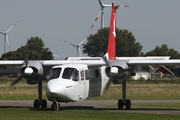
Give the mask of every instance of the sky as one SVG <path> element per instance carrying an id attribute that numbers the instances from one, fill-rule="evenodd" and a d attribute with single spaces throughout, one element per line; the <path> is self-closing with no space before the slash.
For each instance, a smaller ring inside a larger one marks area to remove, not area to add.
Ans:
<path id="1" fill-rule="evenodd" d="M 76 48 L 66 43 L 59 41 L 62 40 L 67 41 L 73 43 L 78 44 L 86 37 L 90 34 L 95 34 L 100 27 L 101 21 L 100 17 L 91 30 L 90 28 L 93 23 L 95 18 L 101 10 L 98 0 L 0 0 L 0 31 L 4 32 L 8 30 L 12 25 L 19 21 L 19 22 L 8 34 L 9 41 L 10 45 L 10 51 L 16 50 L 20 47 L 25 45 L 28 39 L 38 36 L 42 39 L 46 47 L 48 47 L 55 54 L 59 56 L 55 59 L 62 59 L 70 56 L 74 57 L 78 54 Z M 128 8 L 119 8 L 117 11 L 117 27 L 120 29 L 126 29 L 131 32 L 132 32 L 137 42 L 139 42 L 143 47 L 142 52 L 146 53 L 147 52 L 153 50 L 156 46 L 160 46 L 163 44 L 167 44 L 169 48 L 173 48 L 177 51 L 180 51 L 180 13 L 179 15 L 180 7 L 180 0 L 114 0 L 101 0 L 105 4 L 111 4 L 113 3 L 123 5 L 128 5 Z M 109 28 L 110 20 L 111 8 L 105 8 L 104 19 L 104 26 Z M 0 55 L 4 54 L 4 36 L 0 33 Z"/>

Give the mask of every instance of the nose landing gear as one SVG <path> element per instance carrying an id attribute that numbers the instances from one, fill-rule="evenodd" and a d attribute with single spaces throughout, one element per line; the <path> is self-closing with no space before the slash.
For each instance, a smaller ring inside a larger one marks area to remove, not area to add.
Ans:
<path id="1" fill-rule="evenodd" d="M 54 99 L 52 105 L 51 106 L 51 110 L 55 110 L 53 111 L 58 110 L 60 109 L 60 105 L 59 102 L 56 101 L 58 100 Z"/>

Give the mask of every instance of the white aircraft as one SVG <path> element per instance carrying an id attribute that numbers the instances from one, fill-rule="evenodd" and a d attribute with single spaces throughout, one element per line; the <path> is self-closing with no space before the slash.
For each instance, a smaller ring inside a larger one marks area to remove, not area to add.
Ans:
<path id="1" fill-rule="evenodd" d="M 124 59 L 117 59 L 115 55 L 116 55 L 115 45 L 116 30 L 115 32 L 116 24 L 116 10 L 120 6 L 112 4 L 112 11 L 111 15 L 109 36 L 108 43 L 108 52 L 105 57 L 101 58 L 92 58 L 84 59 L 84 58 L 61 60 L 28 60 L 26 56 L 24 61 L 20 60 L 12 61 L 0 61 L 0 65 L 16 65 L 21 66 L 21 76 L 10 84 L 14 85 L 18 82 L 23 78 L 26 78 L 28 84 L 38 84 L 38 99 L 34 100 L 34 107 L 37 108 L 41 107 L 46 109 L 47 105 L 47 101 L 44 99 L 42 99 L 42 81 L 44 72 L 43 71 L 45 67 L 49 66 L 53 66 L 50 72 L 50 79 L 47 83 L 46 88 L 46 93 L 48 100 L 52 101 L 52 107 L 51 105 L 52 110 L 59 110 L 60 106 L 59 102 L 74 102 L 102 95 L 102 94 L 109 86 L 111 82 L 115 84 L 122 84 L 122 99 L 118 99 L 118 109 L 123 109 L 124 105 L 127 109 L 131 109 L 131 101 L 128 99 L 126 99 L 126 77 L 134 73 L 133 66 L 140 65 L 164 64 L 169 65 L 175 64 L 180 64 L 180 59 L 171 60 L 167 57 L 163 58 L 164 57 L 159 57 L 151 59 L 149 58 L 141 59 L 137 59 L 141 57 L 130 59 L 132 58 Z"/>

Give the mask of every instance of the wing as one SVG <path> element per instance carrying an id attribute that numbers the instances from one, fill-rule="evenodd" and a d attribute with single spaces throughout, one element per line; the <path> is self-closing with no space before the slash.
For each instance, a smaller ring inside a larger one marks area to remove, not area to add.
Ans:
<path id="1" fill-rule="evenodd" d="M 105 66 L 106 64 L 103 59 L 98 60 L 96 59 L 92 60 L 46 60 L 42 62 L 42 65 L 45 66 L 53 66 L 67 64 L 86 64 L 88 66 Z"/>
<path id="2" fill-rule="evenodd" d="M 168 60 L 167 59 L 163 60 L 130 60 L 125 62 L 129 65 L 179 65 L 180 63 L 180 59 L 172 59 Z"/>
<path id="3" fill-rule="evenodd" d="M 19 66 L 23 65 L 24 61 L 22 60 L 14 60 L 10 61 L 2 60 L 0 61 L 0 65 L 11 66 Z"/>
<path id="4" fill-rule="evenodd" d="M 30 60 L 29 62 L 29 66 L 33 66 L 30 64 L 32 64 L 36 65 L 37 64 L 35 63 L 40 64 L 44 67 L 47 66 L 53 66 L 67 64 L 86 64 L 88 66 L 104 66 L 107 64 L 101 59 L 95 59 L 93 60 L 43 60 L 45 61 L 41 60 L 40 61 L 38 60 L 32 60 L 34 61 Z M 20 66 L 24 65 L 24 61 L 22 60 L 7 61 L 3 60 L 4 61 L 0 61 L 0 65 L 3 66 L 1 65 L 10 66 Z"/>

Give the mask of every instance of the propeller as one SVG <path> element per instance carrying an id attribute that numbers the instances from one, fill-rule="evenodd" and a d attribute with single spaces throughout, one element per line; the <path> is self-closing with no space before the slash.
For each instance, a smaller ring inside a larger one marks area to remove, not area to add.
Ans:
<path id="1" fill-rule="evenodd" d="M 13 81 L 10 85 L 12 87 L 16 84 L 23 78 L 26 76 L 24 75 L 32 75 L 33 73 L 33 69 L 32 68 L 28 66 L 28 57 L 26 51 L 23 52 L 25 66 L 26 68 L 25 67 L 24 71 L 23 75 L 22 73 L 20 77 Z"/>
<path id="2" fill-rule="evenodd" d="M 110 73 L 111 76 L 115 76 L 119 74 L 127 72 L 131 72 L 134 71 L 133 67 L 129 67 L 125 62 L 117 60 L 108 61 L 110 60 L 108 60 L 106 55 L 102 57 L 108 67 L 109 67 Z"/>
<path id="3" fill-rule="evenodd" d="M 12 87 L 20 81 L 24 76 L 21 75 L 20 77 L 13 81 L 10 85 Z"/>
<path id="4" fill-rule="evenodd" d="M 106 56 L 104 56 L 102 57 L 108 67 L 110 67 L 110 72 L 111 76 L 114 76 L 118 74 L 119 73 L 119 69 L 116 67 L 111 66 L 110 62 L 108 61 Z"/>

